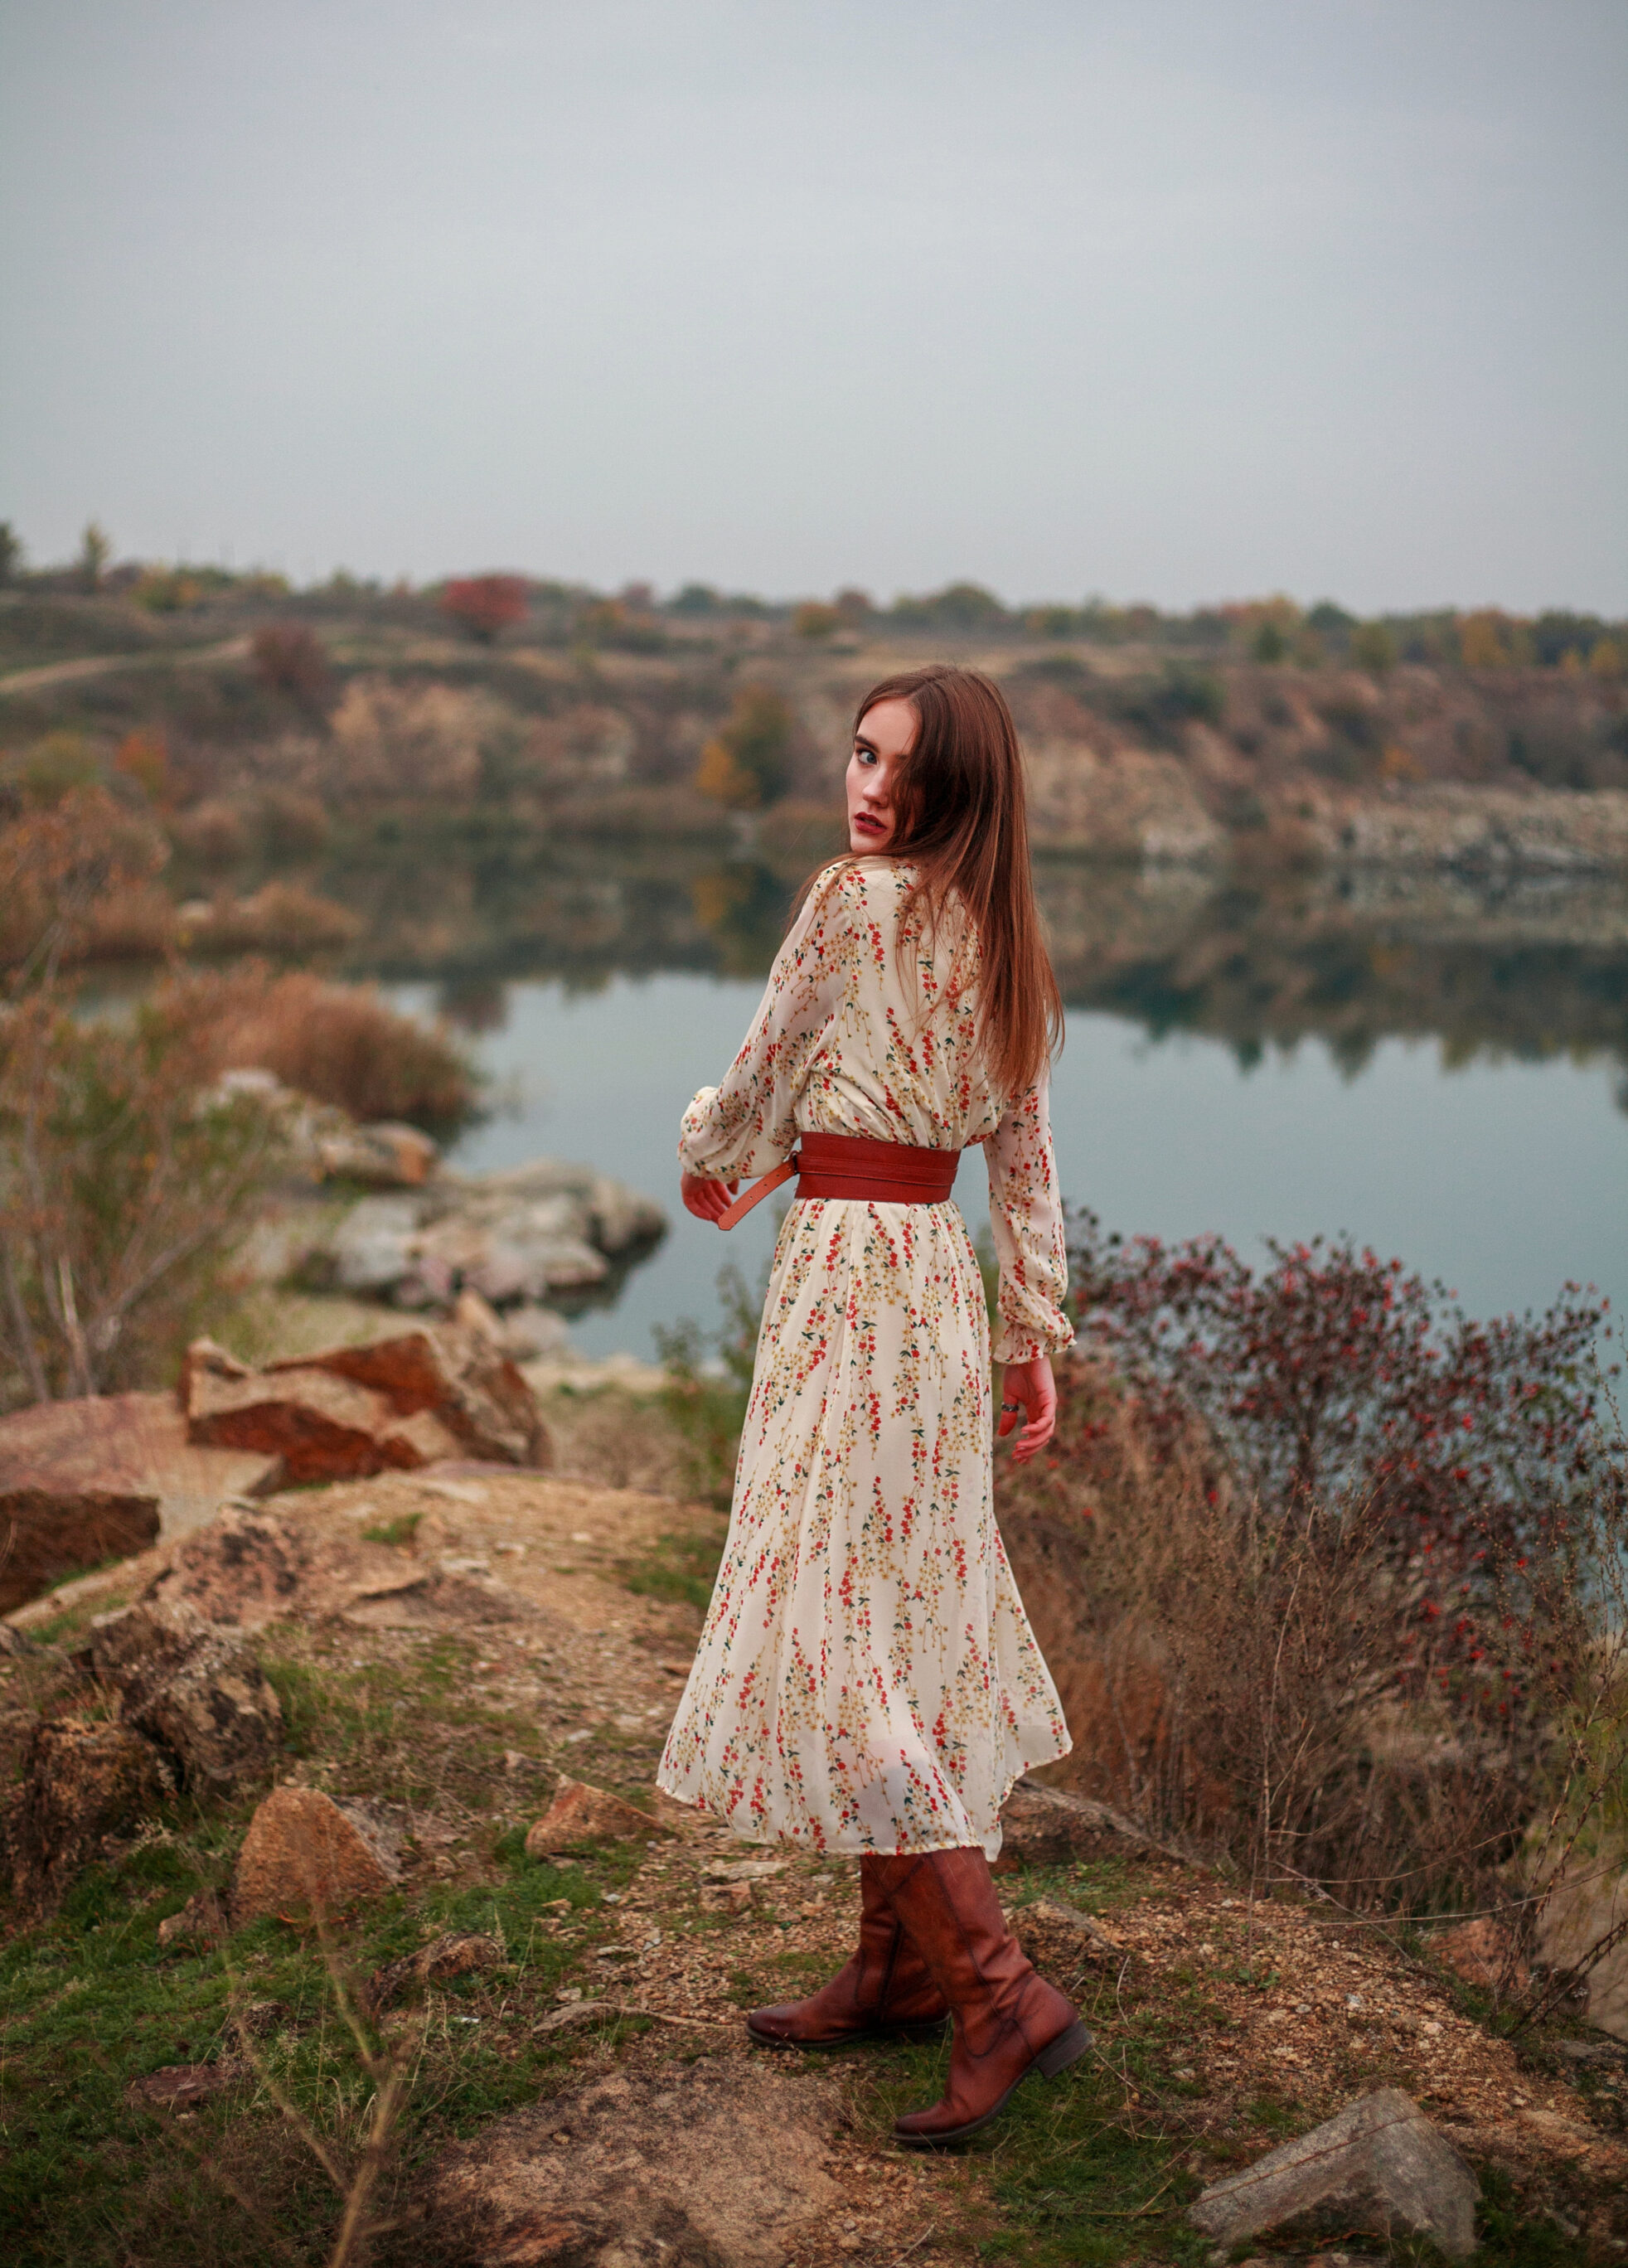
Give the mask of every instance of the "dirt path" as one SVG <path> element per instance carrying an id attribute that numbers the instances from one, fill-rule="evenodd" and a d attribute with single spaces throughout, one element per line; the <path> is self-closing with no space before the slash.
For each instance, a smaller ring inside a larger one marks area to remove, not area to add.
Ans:
<path id="1" fill-rule="evenodd" d="M 16 671 L 0 677 L 0 696 L 31 693 L 60 685 L 93 678 L 122 669 L 137 669 L 171 664 L 180 666 L 197 666 L 246 659 L 250 648 L 250 637 L 246 634 L 202 648 L 145 650 L 135 652 L 88 657 Z"/>

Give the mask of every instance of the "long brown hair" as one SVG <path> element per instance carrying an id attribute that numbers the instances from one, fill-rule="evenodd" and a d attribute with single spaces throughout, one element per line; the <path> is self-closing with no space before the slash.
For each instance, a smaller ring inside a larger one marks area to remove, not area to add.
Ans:
<path id="1" fill-rule="evenodd" d="M 978 1041 L 986 1073 L 998 1091 L 1010 1097 L 1027 1093 L 1062 1042 L 1063 1005 L 1041 928 L 1030 874 L 1024 771 L 1017 731 L 1006 701 L 993 681 L 981 673 L 949 665 L 935 665 L 886 678 L 869 690 L 855 711 L 855 733 L 869 710 L 885 700 L 909 702 L 920 721 L 912 746 L 895 772 L 894 835 L 884 855 L 910 862 L 917 872 L 898 916 L 902 937 L 913 915 L 921 916 L 929 936 L 939 928 L 950 898 L 959 899 L 978 942 Z"/>

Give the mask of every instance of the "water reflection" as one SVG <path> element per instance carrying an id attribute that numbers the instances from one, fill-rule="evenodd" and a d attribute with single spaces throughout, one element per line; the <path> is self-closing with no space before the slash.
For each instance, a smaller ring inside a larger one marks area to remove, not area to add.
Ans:
<path id="1" fill-rule="evenodd" d="M 1524 877 L 1499 883 L 1448 875 L 1338 872 L 1247 886 L 1184 869 L 1134 871 L 1042 858 L 1035 868 L 1038 892 L 1068 1004 L 1128 1018 L 1153 1037 L 1183 1030 L 1223 1040 L 1246 1066 L 1267 1050 L 1319 1036 L 1347 1072 L 1360 1071 L 1384 1038 L 1436 1038 L 1450 1064 L 1488 1052 L 1526 1059 L 1605 1054 L 1624 1068 L 1621 1098 L 1628 1108 L 1628 890 L 1619 882 Z M 767 972 L 795 889 L 821 846 L 785 860 L 747 855 L 729 858 L 686 844 L 550 844 L 535 837 L 438 850 L 432 867 L 394 859 L 330 869 L 322 885 L 357 909 L 368 925 L 357 958 L 371 974 L 435 982 L 443 1012 L 474 1035 L 501 1028 L 506 979 L 550 977 L 591 990 L 616 976 L 682 970 L 745 980 Z"/>

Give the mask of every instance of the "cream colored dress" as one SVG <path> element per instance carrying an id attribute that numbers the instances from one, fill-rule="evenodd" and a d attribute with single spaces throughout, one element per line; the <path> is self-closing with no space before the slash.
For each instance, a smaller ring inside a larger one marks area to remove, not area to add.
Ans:
<path id="1" fill-rule="evenodd" d="M 1000 1805 L 1023 1770 L 1068 1753 L 1064 1719 L 1006 1562 L 991 1510 L 991 1341 L 982 1278 L 958 1207 L 807 1199 L 792 1205 L 777 1241 L 740 1447 L 728 1539 L 697 1654 L 666 1746 L 658 1783 L 754 1842 L 793 1841 L 830 1852 L 890 1852 L 971 1845 L 998 1852 Z M 720 1086 L 701 1090 L 684 1116 L 678 1156 L 686 1172 L 724 1179 L 762 1174 L 786 1158 L 804 1129 L 952 1149 L 983 1144 L 1000 1278 L 995 1360 L 1018 1361 L 1070 1344 L 1063 1226 L 1043 1083 L 1013 1103 L 992 1093 L 976 1059 L 972 997 L 947 1001 L 950 941 L 900 954 L 895 927 L 907 870 L 874 858 L 821 877 L 781 950 L 748 1037 Z"/>

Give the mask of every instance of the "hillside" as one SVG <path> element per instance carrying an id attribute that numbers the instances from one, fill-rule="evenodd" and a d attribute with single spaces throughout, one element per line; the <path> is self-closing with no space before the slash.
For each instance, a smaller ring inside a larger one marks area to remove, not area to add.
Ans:
<path id="1" fill-rule="evenodd" d="M 912 2162 L 889 2146 L 890 2117 L 937 2084 L 937 2045 L 827 2059 L 766 2056 L 745 2041 L 742 2009 L 798 1990 L 841 1962 L 855 1922 L 852 1870 L 792 1852 L 754 1854 L 696 1815 L 659 1806 L 642 1837 L 607 1830 L 548 1850 L 525 1845 L 562 1771 L 643 1803 L 696 1627 L 693 1573 L 716 1548 L 715 1516 L 682 1501 L 571 1479 L 467 1467 L 306 1490 L 266 1501 L 254 1521 L 320 1545 L 323 1586 L 292 1592 L 254 1630 L 248 1568 L 199 1530 L 22 1610 L 0 1627 L 0 1742 L 15 1754 L 39 1719 L 96 1712 L 82 1649 L 106 1615 L 163 1576 L 184 1543 L 208 1612 L 244 1626 L 283 1707 L 276 1781 L 350 1802 L 395 1838 L 390 1874 L 320 1934 L 298 1916 L 219 1914 L 264 1780 L 167 1801 L 137 1830 L 111 1836 L 54 1917 L 10 1916 L 0 1963 L 12 2257 L 30 2264 L 320 2258 L 369 2161 L 365 2048 L 408 2077 L 380 2142 L 370 2206 L 379 2263 L 688 2262 L 733 2268 L 838 2268 L 838 2263 L 1197 2263 L 1215 2255 L 1185 2222 L 1198 2188 L 1372 2088 L 1398 2087 L 1416 2100 L 1477 2170 L 1486 2268 L 1579 2268 L 1617 2257 L 1622 2236 L 1621 2053 L 1565 2017 L 1509 2040 L 1495 1995 L 1455 1974 L 1431 1940 L 1285 1896 L 1254 1903 L 1238 1881 L 1152 1848 L 1104 1820 L 1062 1849 L 1011 1825 L 1002 1895 L 1096 2030 L 1096 2051 L 1054 2088 L 1025 2089 L 1005 2124 L 958 2157 Z M 372 1537 L 372 1558 L 347 1582 L 345 1557 Z M 337 1996 L 350 1991 L 362 2016 L 358 2045 Z"/>

